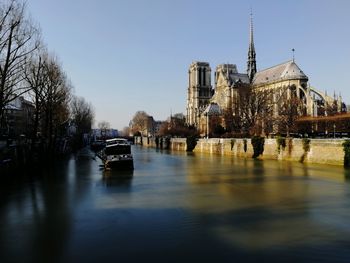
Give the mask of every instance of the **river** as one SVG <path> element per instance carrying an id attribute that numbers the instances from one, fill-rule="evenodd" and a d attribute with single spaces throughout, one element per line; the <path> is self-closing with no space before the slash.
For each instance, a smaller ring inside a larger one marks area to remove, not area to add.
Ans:
<path id="1" fill-rule="evenodd" d="M 0 191 L 0 262 L 294 262 L 350 262 L 350 172 L 341 167 L 303 164 L 292 162 L 264 161 L 212 155 L 161 151 L 133 146 L 135 170 L 131 179 L 120 179 L 118 172 L 104 172 L 100 167 L 101 163 L 87 148 L 65 160 L 59 161 L 51 168 L 40 172 L 17 174 L 9 178 L 3 176 Z"/>

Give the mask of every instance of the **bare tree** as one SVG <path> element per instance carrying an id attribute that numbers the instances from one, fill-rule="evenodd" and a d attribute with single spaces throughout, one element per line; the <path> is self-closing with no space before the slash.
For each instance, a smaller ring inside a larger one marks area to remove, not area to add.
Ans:
<path id="1" fill-rule="evenodd" d="M 130 128 L 126 126 L 126 127 L 123 128 L 122 133 L 123 136 L 129 136 L 130 132 Z"/>
<path id="2" fill-rule="evenodd" d="M 185 123 L 186 121 L 185 117 L 183 113 L 178 113 L 174 114 L 174 115 L 170 117 L 169 123 L 169 127 L 172 128 L 176 128 L 185 127 Z"/>
<path id="3" fill-rule="evenodd" d="M 241 130 L 243 134 L 260 135 L 263 130 L 262 126 L 269 118 L 272 114 L 273 109 L 272 104 L 272 91 L 268 89 L 264 89 L 252 88 L 251 86 L 243 85 L 239 89 L 239 101 L 237 110 L 241 126 Z"/>
<path id="4" fill-rule="evenodd" d="M 45 88 L 45 62 L 48 58 L 46 51 L 40 50 L 36 55 L 32 56 L 26 65 L 25 69 L 24 74 L 26 85 L 30 88 L 29 92 L 29 96 L 31 99 L 35 107 L 34 115 L 33 136 L 36 136 L 39 130 L 39 126 L 44 103 L 43 93 Z"/>
<path id="5" fill-rule="evenodd" d="M 187 137 L 191 135 L 197 135 L 197 131 L 194 127 L 190 127 L 186 125 L 186 122 L 185 117 L 183 113 L 177 113 L 172 116 L 166 121 L 162 122 L 159 128 L 157 135 L 162 136 L 171 135 L 169 136 L 174 136 Z"/>
<path id="6" fill-rule="evenodd" d="M 277 123 L 279 127 L 278 128 L 279 132 L 285 132 L 288 138 L 290 136 L 290 132 L 296 131 L 296 120 L 301 116 L 305 115 L 305 109 L 303 101 L 299 98 L 293 92 L 289 93 L 288 89 L 282 90 L 282 95 L 279 100 Z"/>
<path id="7" fill-rule="evenodd" d="M 101 121 L 98 123 L 98 127 L 101 131 L 101 136 L 104 137 L 106 136 L 107 130 L 111 129 L 110 128 L 110 123 L 106 121 Z"/>
<path id="8" fill-rule="evenodd" d="M 158 134 L 158 136 L 162 136 L 169 135 L 170 133 L 170 125 L 168 121 L 164 121 L 160 124 L 159 129 L 157 136 Z"/>
<path id="9" fill-rule="evenodd" d="M 142 111 L 137 111 L 131 121 L 130 126 L 131 130 L 133 133 L 134 134 L 138 132 L 139 132 L 142 134 L 146 132 L 147 132 L 148 122 L 149 115 L 146 112 Z"/>
<path id="10" fill-rule="evenodd" d="M 242 126 L 241 123 L 241 119 L 238 114 L 238 108 L 237 106 L 237 110 L 233 111 L 235 110 L 231 108 L 224 109 L 222 113 L 223 117 L 223 124 L 226 130 L 226 132 L 231 134 L 232 135 L 236 135 L 241 133 Z"/>
<path id="11" fill-rule="evenodd" d="M 73 96 L 73 97 L 70 104 L 71 111 L 71 115 L 72 119 L 76 126 L 78 135 L 83 135 L 81 134 L 86 133 L 90 132 L 91 128 L 94 118 L 94 112 L 92 104 L 87 102 L 83 97 L 82 97 Z"/>
<path id="12" fill-rule="evenodd" d="M 71 96 L 71 86 L 66 76 L 58 62 L 56 58 L 51 56 L 46 60 L 44 62 L 44 87 L 42 95 L 43 105 L 43 129 L 45 137 L 49 139 L 49 148 L 52 146 L 53 136 L 58 135 L 58 133 L 64 126 L 67 122 L 69 117 L 69 103 Z"/>
<path id="13" fill-rule="evenodd" d="M 106 121 L 100 121 L 98 124 L 98 128 L 102 130 L 105 130 L 110 129 L 110 123 Z"/>
<path id="14" fill-rule="evenodd" d="M 338 106 L 336 100 L 334 100 L 332 104 L 330 104 L 326 102 L 325 103 L 325 110 L 324 114 L 327 116 L 332 116 L 337 114 L 338 112 Z"/>
<path id="15" fill-rule="evenodd" d="M 39 47 L 40 42 L 38 36 L 39 36 L 39 32 L 28 19 L 25 14 L 25 5 L 16 0 L 10 0 L 0 4 L 0 118 L 1 124 L 3 123 L 5 106 L 18 97 L 28 91 L 29 87 L 23 84 L 24 75 L 23 73 L 26 64 L 31 53 Z"/>
<path id="16" fill-rule="evenodd" d="M 181 120 L 181 122 L 185 122 L 185 115 L 182 113 L 176 113 L 171 117 L 179 120 Z"/>
<path id="17" fill-rule="evenodd" d="M 229 108 L 225 109 L 222 110 L 223 124 L 228 132 L 232 132 L 234 129 L 234 117 L 233 110 L 230 106 Z"/>
<path id="18" fill-rule="evenodd" d="M 209 122 L 209 132 L 208 136 L 211 137 L 220 137 L 225 133 L 225 129 L 222 125 L 222 119 L 219 115 L 213 114 L 214 115 L 210 115 Z"/>

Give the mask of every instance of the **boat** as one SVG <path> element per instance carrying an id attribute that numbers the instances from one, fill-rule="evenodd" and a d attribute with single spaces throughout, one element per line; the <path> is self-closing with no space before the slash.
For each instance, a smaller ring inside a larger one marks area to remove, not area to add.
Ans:
<path id="1" fill-rule="evenodd" d="M 133 157 L 131 153 L 131 146 L 126 139 L 116 138 L 112 139 L 106 140 L 106 144 L 105 148 L 101 151 L 99 155 L 102 160 L 104 164 L 105 169 L 128 169 L 133 170 L 134 166 L 133 165 Z"/>

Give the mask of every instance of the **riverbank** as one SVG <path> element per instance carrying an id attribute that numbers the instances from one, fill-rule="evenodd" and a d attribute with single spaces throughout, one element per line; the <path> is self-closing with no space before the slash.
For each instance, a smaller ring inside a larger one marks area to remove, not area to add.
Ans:
<path id="1" fill-rule="evenodd" d="M 258 157 L 260 159 L 268 159 L 286 161 L 294 161 L 306 163 L 311 163 L 337 165 L 344 165 L 344 154 L 343 145 L 344 139 L 314 139 L 306 140 L 295 138 L 291 138 L 285 139 L 285 144 L 281 144 L 276 138 L 265 138 L 263 154 Z M 245 158 L 252 158 L 253 154 L 253 147 L 251 143 L 251 139 L 246 139 L 230 138 L 226 139 L 216 138 L 211 138 L 209 139 L 199 139 L 193 151 L 195 152 L 235 156 Z M 187 145 L 185 138 L 158 139 L 163 141 L 157 144 L 155 138 L 139 137 L 135 137 L 135 143 L 147 147 L 160 148 L 181 151 L 186 151 Z"/>
<path id="2" fill-rule="evenodd" d="M 40 140 L 33 142 L 29 139 L 22 139 L 14 140 L 0 141 L 0 174 L 7 174 L 12 173 L 23 169 L 50 164 L 56 159 L 63 156 L 67 155 L 72 152 L 71 143 L 68 138 L 59 138 L 55 140 L 54 145 L 51 150 L 49 150 L 48 143 L 42 140 Z"/>

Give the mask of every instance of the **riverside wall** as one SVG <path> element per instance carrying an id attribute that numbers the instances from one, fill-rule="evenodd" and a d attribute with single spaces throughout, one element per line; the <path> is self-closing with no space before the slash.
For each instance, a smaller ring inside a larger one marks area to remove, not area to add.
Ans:
<path id="1" fill-rule="evenodd" d="M 146 147 L 175 150 L 180 151 L 186 151 L 187 147 L 186 138 L 158 138 L 158 143 L 156 138 L 152 137 L 135 137 L 135 139 L 134 143 Z"/>
<path id="2" fill-rule="evenodd" d="M 309 147 L 309 151 L 304 151 L 303 140 L 301 139 L 294 138 L 292 139 L 286 139 L 286 147 L 278 149 L 278 144 L 276 139 L 265 139 L 263 154 L 258 157 L 260 159 L 269 159 L 293 161 L 297 161 L 307 163 L 313 163 L 339 165 L 343 165 L 344 161 L 344 153 L 342 144 L 345 140 L 341 139 L 310 139 Z M 231 139 L 212 138 L 208 139 L 198 139 L 194 152 L 206 153 L 235 156 L 245 158 L 251 158 L 253 154 L 253 147 L 250 139 L 241 139 L 235 138 Z M 186 138 L 171 138 L 169 144 L 169 149 L 171 150 L 186 151 Z M 142 140 L 142 145 L 148 147 L 157 147 L 155 140 L 155 138 L 150 138 L 144 137 Z M 166 149 L 166 142 L 164 138 L 161 144 L 158 141 L 158 148 Z M 135 139 L 135 143 L 140 144 L 140 137 Z"/>
<path id="3" fill-rule="evenodd" d="M 286 144 L 285 148 L 280 147 L 279 151 L 278 148 L 277 139 L 265 139 L 264 147 L 264 151 L 262 155 L 257 158 L 262 159 L 269 159 L 293 161 L 299 161 L 307 163 L 314 163 L 338 165 L 343 165 L 344 157 L 344 153 L 342 144 L 345 140 L 337 139 L 310 139 L 310 150 L 305 152 L 302 139 L 297 139 L 286 139 Z M 239 157 L 252 157 L 253 153 L 253 147 L 250 139 L 217 139 L 213 138 L 211 139 L 200 139 L 195 147 L 194 152 L 202 152 L 226 155 L 231 155 Z M 244 140 L 246 140 L 246 149 L 244 146 Z"/>

